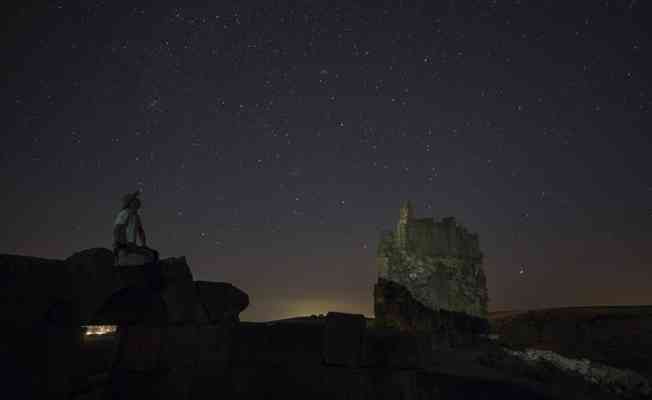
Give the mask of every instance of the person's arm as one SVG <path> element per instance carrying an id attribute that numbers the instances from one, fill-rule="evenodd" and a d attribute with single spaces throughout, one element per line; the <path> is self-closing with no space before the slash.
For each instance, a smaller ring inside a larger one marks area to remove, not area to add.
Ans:
<path id="1" fill-rule="evenodd" d="M 118 215 L 114 223 L 113 236 L 114 243 L 114 247 L 123 246 L 127 244 L 126 229 L 127 231 L 128 213 L 123 209 Z"/>
<path id="2" fill-rule="evenodd" d="M 142 221 L 139 215 L 137 215 L 137 226 L 136 226 L 138 237 L 139 235 L 142 246 L 147 247 L 146 237 L 144 229 L 142 223 Z"/>

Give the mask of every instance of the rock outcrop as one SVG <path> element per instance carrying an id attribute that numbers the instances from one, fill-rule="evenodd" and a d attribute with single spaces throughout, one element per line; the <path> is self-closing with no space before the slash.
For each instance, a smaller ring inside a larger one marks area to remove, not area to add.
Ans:
<path id="1" fill-rule="evenodd" d="M 479 248 L 478 235 L 470 233 L 451 217 L 436 222 L 431 218 L 415 218 L 409 202 L 401 208 L 399 220 L 395 231 L 384 233 L 379 244 L 377 257 L 379 278 L 395 282 L 407 288 L 416 300 L 432 310 L 445 310 L 464 313 L 480 317 L 487 317 L 488 294 L 485 275 L 482 266 L 482 254 Z"/>
<path id="2" fill-rule="evenodd" d="M 226 370 L 233 330 L 239 320 L 238 315 L 250 302 L 245 293 L 227 283 L 195 282 L 184 258 L 170 258 L 153 265 L 130 267 L 115 267 L 111 250 L 99 248 L 82 251 L 64 260 L 52 260 L 0 254 L 0 318 L 3 328 L 0 343 L 0 361 L 3 371 L 8 371 L 4 393 L 19 392 L 21 398 L 139 398 L 186 399 L 193 393 L 204 393 Z M 89 325 L 109 325 L 117 327 L 117 332 L 109 338 L 85 337 L 85 327 Z"/>

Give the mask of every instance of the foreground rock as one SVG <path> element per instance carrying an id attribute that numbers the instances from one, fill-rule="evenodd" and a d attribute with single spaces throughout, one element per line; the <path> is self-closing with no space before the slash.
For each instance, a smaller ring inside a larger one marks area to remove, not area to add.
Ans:
<path id="1" fill-rule="evenodd" d="M 517 350 L 536 349 L 553 351 L 569 358 L 584 359 L 622 369 L 631 369 L 652 379 L 652 306 L 623 306 L 621 307 L 587 307 L 540 310 L 518 313 L 495 314 L 491 319 L 492 329 L 502 345 Z"/>
<path id="2" fill-rule="evenodd" d="M 3 322 L 0 361 L 4 374 L 3 391 L 10 398 L 59 399 L 244 399 L 299 398 L 322 399 L 479 399 L 498 398 L 557 399 L 609 399 L 614 397 L 581 378 L 551 372 L 546 366 L 532 365 L 486 340 L 487 320 L 460 312 L 430 309 L 415 298 L 409 289 L 397 283 L 381 279 L 376 286 L 377 322 L 360 315 L 330 313 L 324 318 L 304 318 L 266 323 L 240 322 L 239 314 L 249 305 L 249 296 L 229 283 L 195 281 L 184 257 L 167 259 L 156 266 L 115 268 L 110 250 L 89 249 L 62 261 L 0 254 L 0 317 Z M 86 325 L 109 325 L 108 335 L 86 336 Z"/>
<path id="3" fill-rule="evenodd" d="M 0 360 L 4 371 L 10 371 L 4 391 L 20 393 L 22 398 L 95 398 L 102 395 L 111 398 L 172 398 L 186 399 L 193 392 L 204 393 L 208 381 L 224 373 L 229 355 L 231 333 L 239 320 L 239 315 L 249 304 L 248 295 L 228 283 L 195 282 L 184 257 L 166 259 L 154 266 L 128 267 L 115 267 L 112 251 L 99 248 L 79 252 L 65 260 L 49 260 L 22 256 L 0 255 L 0 319 L 3 323 Z M 85 336 L 85 328 L 89 325 L 108 325 L 117 327 L 115 334 L 100 338 Z"/>
<path id="4" fill-rule="evenodd" d="M 440 371 L 436 365 L 449 361 L 443 357 L 434 358 L 429 336 L 386 328 L 380 328 L 360 315 L 329 313 L 326 317 L 297 319 L 267 323 L 240 323 L 234 338 L 234 345 L 228 379 L 220 387 L 220 393 L 224 398 L 245 399 L 290 398 L 331 399 L 403 399 L 407 400 L 428 399 L 511 398 L 544 399 L 554 398 L 543 392 L 505 376 L 489 377 Z M 468 370 L 467 364 L 459 370 Z"/>

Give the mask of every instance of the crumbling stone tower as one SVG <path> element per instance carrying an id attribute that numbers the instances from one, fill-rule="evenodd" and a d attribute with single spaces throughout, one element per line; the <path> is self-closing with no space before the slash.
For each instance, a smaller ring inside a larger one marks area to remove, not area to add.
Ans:
<path id="1" fill-rule="evenodd" d="M 415 218 L 412 204 L 408 201 L 401 206 L 395 231 L 383 233 L 378 247 L 377 260 L 379 278 L 395 282 L 407 288 L 414 298 L 430 309 L 463 312 L 473 316 L 486 317 L 488 298 L 485 275 L 482 267 L 483 255 L 480 250 L 478 235 L 470 232 L 456 221 L 454 217 L 449 217 L 436 221 L 432 218 Z"/>
<path id="2" fill-rule="evenodd" d="M 396 242 L 398 247 L 406 250 L 409 242 L 408 235 L 408 230 L 410 225 L 414 219 L 414 215 L 412 205 L 410 201 L 407 201 L 401 206 L 399 216 L 399 220 L 396 227 Z"/>

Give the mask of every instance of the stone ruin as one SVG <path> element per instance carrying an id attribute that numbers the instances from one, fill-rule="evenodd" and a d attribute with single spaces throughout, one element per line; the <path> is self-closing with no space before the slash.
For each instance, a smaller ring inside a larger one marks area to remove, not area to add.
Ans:
<path id="1" fill-rule="evenodd" d="M 378 246 L 377 258 L 379 285 L 383 286 L 385 282 L 390 281 L 405 287 L 416 300 L 428 308 L 436 312 L 440 310 L 462 313 L 479 318 L 487 318 L 488 294 L 485 275 L 482 266 L 483 255 L 480 250 L 478 235 L 469 232 L 452 217 L 436 221 L 432 218 L 415 218 L 412 206 L 408 201 L 401 208 L 398 222 L 393 232 L 384 232 Z M 376 318 L 383 318 L 385 308 L 382 297 L 377 295 L 375 299 Z"/>

